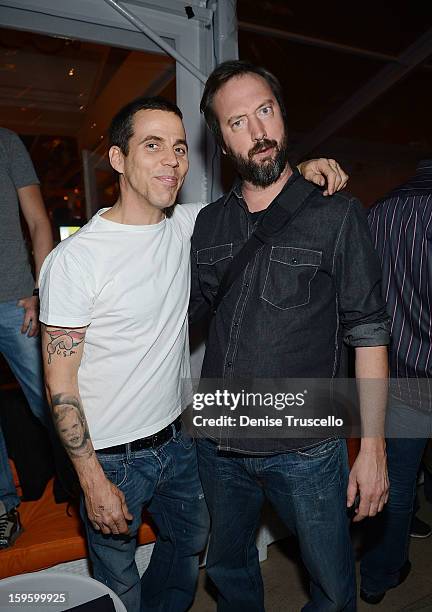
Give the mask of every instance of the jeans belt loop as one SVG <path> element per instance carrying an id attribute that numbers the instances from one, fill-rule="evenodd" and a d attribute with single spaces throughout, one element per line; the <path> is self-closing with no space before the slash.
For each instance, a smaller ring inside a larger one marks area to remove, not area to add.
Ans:
<path id="1" fill-rule="evenodd" d="M 131 443 L 126 443 L 125 456 L 126 454 L 126 462 L 127 464 L 131 464 L 133 461 L 131 447 Z"/>
<path id="2" fill-rule="evenodd" d="M 172 438 L 175 439 L 176 439 L 178 433 L 176 428 L 175 421 L 171 423 L 172 434 Z"/>

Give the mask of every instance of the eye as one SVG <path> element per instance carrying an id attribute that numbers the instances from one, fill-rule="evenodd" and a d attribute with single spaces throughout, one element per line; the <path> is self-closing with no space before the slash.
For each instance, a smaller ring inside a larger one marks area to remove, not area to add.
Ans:
<path id="1" fill-rule="evenodd" d="M 157 143 L 151 142 L 149 142 L 145 144 L 146 148 L 147 149 L 151 151 L 155 151 L 158 150 L 159 146 Z"/>
<path id="2" fill-rule="evenodd" d="M 231 128 L 233 129 L 237 129 L 241 127 L 243 124 L 245 119 L 241 118 L 237 120 L 232 122 L 231 124 Z"/>
<path id="3" fill-rule="evenodd" d="M 273 110 L 271 106 L 266 106 L 259 109 L 259 114 L 261 114 L 263 116 L 267 116 L 272 114 Z"/>
<path id="4" fill-rule="evenodd" d="M 187 153 L 187 149 L 184 147 L 176 147 L 175 149 L 175 153 L 180 156 L 185 156 Z"/>

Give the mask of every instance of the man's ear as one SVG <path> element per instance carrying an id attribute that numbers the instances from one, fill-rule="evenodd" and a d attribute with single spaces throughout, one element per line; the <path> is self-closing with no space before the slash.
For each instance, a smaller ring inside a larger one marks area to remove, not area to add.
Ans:
<path id="1" fill-rule="evenodd" d="M 109 150 L 109 160 L 112 168 L 120 174 L 123 174 L 124 168 L 124 155 L 121 150 L 118 146 L 111 146 Z"/>

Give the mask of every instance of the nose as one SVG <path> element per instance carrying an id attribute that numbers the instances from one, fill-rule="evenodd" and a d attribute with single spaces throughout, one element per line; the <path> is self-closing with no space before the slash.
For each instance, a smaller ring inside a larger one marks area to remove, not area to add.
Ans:
<path id="1" fill-rule="evenodd" d="M 262 121 L 258 117 L 254 117 L 249 120 L 251 139 L 256 142 L 262 140 L 267 136 L 265 127 Z"/>
<path id="2" fill-rule="evenodd" d="M 162 164 L 165 165 L 172 167 L 176 167 L 179 165 L 179 161 L 177 156 L 175 152 L 172 150 L 167 150 L 162 160 Z"/>

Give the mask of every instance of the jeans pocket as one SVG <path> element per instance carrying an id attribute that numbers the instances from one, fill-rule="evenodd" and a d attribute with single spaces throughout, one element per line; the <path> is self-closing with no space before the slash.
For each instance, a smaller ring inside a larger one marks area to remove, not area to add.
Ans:
<path id="1" fill-rule="evenodd" d="M 321 443 L 305 449 L 296 451 L 298 455 L 303 456 L 301 457 L 317 458 L 332 454 L 334 452 L 338 449 L 341 443 L 341 439 L 331 439 L 331 440 Z"/>
<path id="2" fill-rule="evenodd" d="M 186 450 L 190 450 L 195 444 L 195 440 L 186 430 L 183 424 L 182 427 L 178 435 L 174 440 L 178 443 Z"/>
<path id="3" fill-rule="evenodd" d="M 285 310 L 309 304 L 310 298 L 311 284 L 319 268 L 322 258 L 322 252 L 294 247 L 272 246 L 267 271 L 261 298 L 279 309 Z"/>
<path id="4" fill-rule="evenodd" d="M 116 460 L 114 461 L 98 456 L 99 463 L 100 463 L 106 477 L 111 482 L 117 487 L 121 487 L 125 483 L 127 479 L 127 468 L 125 460 Z"/>
<path id="5" fill-rule="evenodd" d="M 292 493 L 297 496 L 317 496 L 317 499 L 322 497 L 324 493 L 327 495 L 331 489 L 340 487 L 343 476 L 344 464 L 341 450 L 343 441 L 339 439 L 333 439 L 300 451 L 296 451 L 295 468 L 292 476 L 293 482 Z"/>

